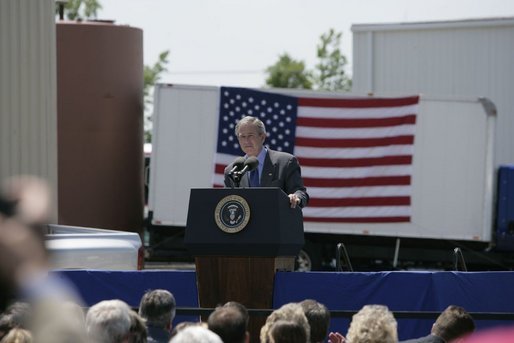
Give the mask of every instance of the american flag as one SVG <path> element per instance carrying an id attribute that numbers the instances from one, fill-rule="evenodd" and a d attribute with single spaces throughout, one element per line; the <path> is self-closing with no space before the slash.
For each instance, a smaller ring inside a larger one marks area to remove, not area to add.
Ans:
<path id="1" fill-rule="evenodd" d="M 294 154 L 300 162 L 304 183 L 310 196 L 309 204 L 303 211 L 304 221 L 317 222 L 380 223 L 409 222 L 411 214 L 411 181 L 415 126 L 419 97 L 413 96 L 398 98 L 319 98 L 297 97 L 242 88 L 221 87 L 217 149 L 215 157 L 214 187 L 223 187 L 223 169 L 237 157 L 242 155 L 234 130 L 237 121 L 247 115 L 258 117 L 265 123 L 269 135 L 265 143 L 269 148 Z"/>

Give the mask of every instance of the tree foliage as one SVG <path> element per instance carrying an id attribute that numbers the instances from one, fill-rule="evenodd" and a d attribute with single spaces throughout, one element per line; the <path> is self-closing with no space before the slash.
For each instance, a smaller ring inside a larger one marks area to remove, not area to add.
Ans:
<path id="1" fill-rule="evenodd" d="M 297 88 L 336 91 L 349 91 L 351 88 L 351 80 L 344 71 L 348 61 L 340 49 L 342 33 L 331 29 L 326 33 L 321 35 L 319 44 L 317 46 L 317 52 L 318 62 L 313 70 L 306 69 L 304 61 L 299 60 L 295 60 L 286 53 L 280 55 L 278 60 L 274 65 L 270 66 L 265 70 L 268 75 L 266 81 L 266 85 L 271 87 L 286 88 Z"/>
<path id="2" fill-rule="evenodd" d="M 306 70 L 304 62 L 293 59 L 286 53 L 279 56 L 279 60 L 273 65 L 267 68 L 268 77 L 266 80 L 266 84 L 273 87 L 282 88 L 294 88 L 311 89 L 312 86 L 310 73 Z"/>
<path id="3" fill-rule="evenodd" d="M 145 139 L 147 143 L 151 142 L 151 133 L 152 129 L 151 112 L 153 108 L 153 92 L 154 86 L 160 79 L 163 73 L 167 71 L 167 65 L 169 62 L 168 58 L 169 56 L 169 50 L 160 53 L 157 62 L 150 66 L 146 65 L 144 67 L 144 106 L 145 110 L 144 117 Z"/>
<path id="4" fill-rule="evenodd" d="M 340 49 L 342 32 L 335 32 L 335 30 L 331 28 L 328 33 L 321 35 L 320 42 L 317 47 L 317 56 L 319 60 L 318 64 L 316 64 L 314 74 L 314 84 L 316 85 L 316 89 L 331 91 L 349 91 L 351 88 L 351 80 L 345 73 L 345 68 L 347 64 L 347 58 L 342 53 Z"/>
<path id="5" fill-rule="evenodd" d="M 98 0 L 69 0 L 65 3 L 64 8 L 66 13 L 66 17 L 70 20 L 74 20 L 97 19 L 97 13 L 102 7 Z M 55 11 L 58 12 L 58 7 Z"/>

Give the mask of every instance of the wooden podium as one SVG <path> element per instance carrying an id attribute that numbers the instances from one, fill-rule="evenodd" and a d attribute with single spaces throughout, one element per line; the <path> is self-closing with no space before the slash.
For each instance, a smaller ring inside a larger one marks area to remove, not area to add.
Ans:
<path id="1" fill-rule="evenodd" d="M 291 209 L 288 196 L 279 188 L 239 188 L 235 189 L 191 189 L 185 239 L 185 245 L 195 258 L 200 307 L 215 307 L 229 301 L 237 301 L 251 309 L 271 309 L 272 305 L 274 276 L 277 270 L 293 271 L 294 258 L 303 246 L 304 242 L 302 213 L 299 208 Z M 258 342 L 260 329 L 266 320 L 263 316 L 251 316 L 249 328 L 252 342 Z"/>

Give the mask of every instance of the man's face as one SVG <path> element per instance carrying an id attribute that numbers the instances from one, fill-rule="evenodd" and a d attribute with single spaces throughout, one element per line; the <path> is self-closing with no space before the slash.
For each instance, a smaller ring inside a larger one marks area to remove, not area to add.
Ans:
<path id="1" fill-rule="evenodd" d="M 244 124 L 239 128 L 238 137 L 239 143 L 243 152 L 249 156 L 257 156 L 260 152 L 262 148 L 265 139 L 265 135 L 263 133 L 259 133 L 258 127 L 252 124 L 248 123 L 249 124 Z"/>

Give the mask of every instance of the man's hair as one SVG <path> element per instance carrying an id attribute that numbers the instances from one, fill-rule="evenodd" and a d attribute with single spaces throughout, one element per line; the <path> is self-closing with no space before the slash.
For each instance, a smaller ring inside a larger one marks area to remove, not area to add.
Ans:
<path id="1" fill-rule="evenodd" d="M 474 321 L 470 314 L 463 308 L 455 305 L 449 305 L 438 317 L 432 328 L 431 333 L 442 338 L 447 342 L 465 335 L 471 333 L 475 330 L 475 326 Z"/>
<path id="2" fill-rule="evenodd" d="M 271 326 L 269 336 L 269 343 L 304 343 L 309 342 L 308 338 L 306 334 L 305 328 L 297 322 L 288 320 L 278 320 Z"/>
<path id="3" fill-rule="evenodd" d="M 284 305 L 278 309 L 273 311 L 267 318 L 265 323 L 260 332 L 260 342 L 270 342 L 270 331 L 273 324 L 279 320 L 293 321 L 297 323 L 304 328 L 306 333 L 306 337 L 310 337 L 310 326 L 301 306 L 296 303 L 289 303 Z"/>
<path id="4" fill-rule="evenodd" d="M 175 317 L 176 309 L 176 302 L 173 294 L 166 290 L 162 289 L 157 289 L 146 292 L 141 299 L 139 309 L 139 315 L 147 321 L 147 325 L 163 328 L 168 327 Z"/>
<path id="5" fill-rule="evenodd" d="M 354 315 L 353 315 L 348 332 L 347 337 L 348 342 L 355 343 L 395 343 L 398 341 L 397 332 L 397 323 L 393 315 L 386 306 L 380 305 L 366 305 Z"/>
<path id="6" fill-rule="evenodd" d="M 264 123 L 259 119 L 255 117 L 251 116 L 246 116 L 239 120 L 236 125 L 235 128 L 236 137 L 238 135 L 240 127 L 245 124 L 251 124 L 256 126 L 259 132 L 266 135 L 266 129 Z"/>
<path id="7" fill-rule="evenodd" d="M 234 306 L 223 306 L 215 309 L 208 318 L 208 328 L 212 331 L 220 336 L 224 343 L 241 343 L 245 342 L 247 327 L 247 319 L 242 312 L 242 311 Z"/>
<path id="8" fill-rule="evenodd" d="M 225 307 L 229 307 L 234 308 L 239 311 L 244 318 L 245 320 L 245 327 L 248 328 L 249 318 L 249 314 L 247 308 L 242 304 L 238 302 L 234 301 L 229 301 L 222 306 Z"/>
<path id="9" fill-rule="evenodd" d="M 302 308 L 310 326 L 310 341 L 314 343 L 319 342 L 324 342 L 325 339 L 328 333 L 330 322 L 330 313 L 325 305 L 320 303 L 315 300 L 310 299 L 306 299 L 299 303 Z"/>
<path id="10" fill-rule="evenodd" d="M 101 343 L 118 343 L 128 336 L 131 325 L 130 311 L 132 311 L 127 304 L 120 300 L 106 300 L 98 303 L 91 307 L 87 313 L 86 318 L 86 327 L 88 335 L 93 341 Z"/>

